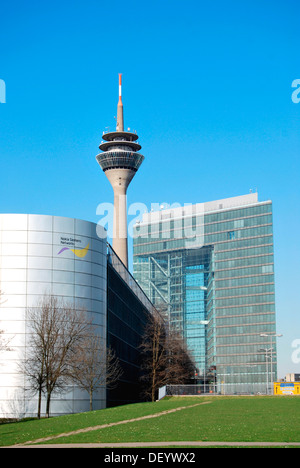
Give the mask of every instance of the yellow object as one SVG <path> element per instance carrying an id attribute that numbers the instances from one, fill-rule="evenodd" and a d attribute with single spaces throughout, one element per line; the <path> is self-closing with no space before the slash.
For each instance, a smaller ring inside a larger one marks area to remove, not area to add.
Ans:
<path id="1" fill-rule="evenodd" d="M 300 395 L 300 382 L 274 382 L 274 395 Z"/>
<path id="2" fill-rule="evenodd" d="M 85 257 L 87 253 L 89 248 L 89 244 L 83 249 L 70 249 L 76 256 L 81 258 Z"/>

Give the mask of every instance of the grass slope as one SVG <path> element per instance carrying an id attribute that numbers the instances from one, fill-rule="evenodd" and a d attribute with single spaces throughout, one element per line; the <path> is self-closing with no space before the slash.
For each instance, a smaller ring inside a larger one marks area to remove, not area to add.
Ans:
<path id="1" fill-rule="evenodd" d="M 185 405 L 191 405 L 195 404 L 195 399 L 188 399 L 183 402 L 179 397 L 172 399 L 165 399 L 157 403 L 150 402 L 127 405 L 95 411 L 68 415 L 38 420 L 34 419 L 12 423 L 8 423 L 0 425 L 0 446 L 6 446 L 18 444 L 22 444 L 28 441 L 32 441 L 43 437 L 56 436 L 62 433 L 69 432 L 84 428 L 125 420 L 137 418 L 179 407 Z"/>
<path id="2" fill-rule="evenodd" d="M 56 439 L 48 443 L 75 443 L 165 441 L 200 441 L 300 442 L 300 398 L 287 396 L 265 397 L 261 396 L 249 397 L 219 397 L 185 398 L 173 397 L 154 403 L 144 403 L 129 405 L 92 412 L 40 420 L 0 425 L 0 446 L 18 444 L 83 428 L 140 417 L 184 406 L 186 409 L 154 418 L 133 422 Z M 208 401 L 212 403 L 189 408 L 189 406 Z"/>

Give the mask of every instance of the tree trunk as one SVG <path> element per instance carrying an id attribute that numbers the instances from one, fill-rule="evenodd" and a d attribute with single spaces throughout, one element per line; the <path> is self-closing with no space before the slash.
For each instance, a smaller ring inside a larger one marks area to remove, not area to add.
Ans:
<path id="1" fill-rule="evenodd" d="M 156 382 L 156 377 L 155 370 L 153 370 L 152 385 L 152 402 L 156 401 L 155 400 L 155 396 Z"/>
<path id="2" fill-rule="evenodd" d="M 49 393 L 51 392 L 47 393 L 46 411 L 46 417 L 49 418 L 50 418 L 50 405 L 51 393 Z"/>
<path id="3" fill-rule="evenodd" d="M 39 390 L 38 399 L 38 412 L 37 416 L 39 420 L 41 417 L 41 407 L 42 393 L 42 389 L 40 386 Z"/>
<path id="4" fill-rule="evenodd" d="M 90 398 L 89 403 L 90 401 L 90 411 L 92 411 L 93 407 L 93 392 L 91 389 L 89 393 Z"/>

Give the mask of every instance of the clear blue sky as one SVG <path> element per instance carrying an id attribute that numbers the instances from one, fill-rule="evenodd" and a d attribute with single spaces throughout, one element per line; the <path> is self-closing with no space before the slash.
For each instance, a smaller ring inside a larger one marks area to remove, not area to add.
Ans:
<path id="1" fill-rule="evenodd" d="M 123 73 L 123 95 L 125 126 L 138 131 L 145 160 L 128 191 L 128 203 L 143 202 L 149 207 L 153 203 L 196 203 L 249 193 L 249 189 L 258 190 L 260 200 L 273 200 L 277 315 L 277 331 L 285 336 L 278 340 L 280 378 L 288 372 L 300 372 L 300 364 L 292 362 L 292 341 L 300 339 L 299 232 L 300 228 L 299 207 L 300 105 L 292 102 L 292 80 L 300 78 L 299 53 L 299 4 L 298 0 L 199 1 L 155 0 L 147 2 L 135 1 L 13 1 L 1 3 L 0 20 L 0 78 L 6 82 L 6 104 L 0 104 L 0 212 L 39 213 L 75 217 L 97 222 L 96 208 L 100 202 L 112 202 L 112 189 L 95 160 L 104 127 L 114 128 L 118 93 L 118 73 Z"/>

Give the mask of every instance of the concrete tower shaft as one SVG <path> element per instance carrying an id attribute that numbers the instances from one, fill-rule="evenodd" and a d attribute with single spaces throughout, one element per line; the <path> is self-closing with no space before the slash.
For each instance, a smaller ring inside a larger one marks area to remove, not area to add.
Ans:
<path id="1" fill-rule="evenodd" d="M 128 251 L 127 228 L 127 188 L 144 159 L 144 156 L 138 153 L 142 146 L 137 142 L 138 136 L 134 133 L 124 131 L 123 103 L 122 102 L 122 76 L 120 73 L 119 78 L 119 98 L 117 112 L 117 123 L 115 132 L 103 133 L 103 140 L 98 148 L 103 152 L 96 156 L 97 161 L 107 177 L 114 191 L 114 214 L 113 237 L 113 248 L 126 267 L 128 267 Z"/>

